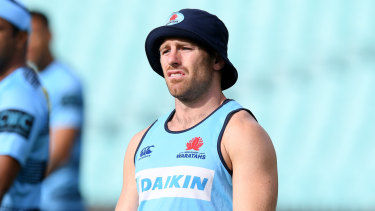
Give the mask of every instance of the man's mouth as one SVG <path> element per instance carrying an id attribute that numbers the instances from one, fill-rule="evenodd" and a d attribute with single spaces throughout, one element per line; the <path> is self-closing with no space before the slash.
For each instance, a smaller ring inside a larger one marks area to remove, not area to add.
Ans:
<path id="1" fill-rule="evenodd" d="M 175 70 L 170 70 L 172 71 L 168 71 L 168 77 L 171 78 L 180 78 L 186 75 L 185 74 L 183 71 Z"/>

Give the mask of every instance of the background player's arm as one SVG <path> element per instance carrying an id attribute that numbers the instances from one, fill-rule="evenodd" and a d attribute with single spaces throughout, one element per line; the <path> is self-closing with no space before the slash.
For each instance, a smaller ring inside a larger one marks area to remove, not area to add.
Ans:
<path id="1" fill-rule="evenodd" d="M 5 155 L 0 155 L 0 204 L 1 204 L 2 199 L 5 194 L 12 185 L 13 182 L 21 168 L 20 164 L 13 158 L 9 156 Z"/>
<path id="2" fill-rule="evenodd" d="M 47 175 L 48 175 L 52 172 L 60 167 L 67 162 L 71 154 L 76 138 L 79 134 L 80 132 L 78 129 L 74 128 L 62 128 L 64 127 L 60 128 L 51 129 L 50 134 L 51 138 L 50 147 L 50 159 L 48 165 L 47 171 Z"/>
<path id="3" fill-rule="evenodd" d="M 79 137 L 81 136 L 81 132 L 83 121 L 83 111 L 84 109 L 82 97 L 82 92 L 80 84 L 76 83 L 67 88 L 67 87 L 56 89 L 54 93 L 52 90 L 50 98 L 52 103 L 52 111 L 50 115 L 50 152 L 49 161 L 47 169 L 47 176 L 67 163 L 71 157 L 76 141 L 79 141 Z"/>
<path id="4" fill-rule="evenodd" d="M 116 211 L 136 211 L 138 207 L 138 197 L 137 186 L 135 178 L 135 170 L 134 157 L 136 149 L 138 146 L 140 141 L 144 134 L 147 129 L 145 129 L 134 136 L 129 143 L 126 152 L 124 161 L 123 172 L 123 184 L 121 194 L 116 207 Z"/>
<path id="5" fill-rule="evenodd" d="M 278 185 L 277 167 L 276 154 L 272 143 L 268 135 L 260 125 L 245 111 L 240 111 L 233 116 L 228 125 L 223 136 L 223 140 L 222 151 L 226 158 L 226 162 L 233 171 L 232 180 L 233 178 L 233 210 L 247 210 L 262 211 L 275 210 L 277 201 Z"/>

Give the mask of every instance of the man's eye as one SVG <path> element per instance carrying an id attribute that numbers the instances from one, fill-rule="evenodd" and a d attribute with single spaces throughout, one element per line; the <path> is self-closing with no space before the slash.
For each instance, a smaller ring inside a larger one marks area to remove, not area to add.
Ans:
<path id="1" fill-rule="evenodd" d="M 160 51 L 160 54 L 163 55 L 171 51 L 168 49 L 164 49 Z"/>

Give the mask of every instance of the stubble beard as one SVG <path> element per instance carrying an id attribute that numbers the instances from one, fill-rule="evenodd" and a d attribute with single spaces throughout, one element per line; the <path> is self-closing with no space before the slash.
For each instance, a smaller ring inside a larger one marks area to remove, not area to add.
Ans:
<path id="1" fill-rule="evenodd" d="M 208 73 L 200 80 L 195 79 L 186 81 L 187 82 L 179 81 L 175 81 L 177 82 L 171 81 L 167 82 L 168 89 L 171 95 L 179 100 L 183 102 L 192 102 L 196 100 L 201 96 L 208 90 L 212 83 L 213 77 L 212 73 Z M 174 87 L 174 83 L 184 83 L 180 86 Z"/>

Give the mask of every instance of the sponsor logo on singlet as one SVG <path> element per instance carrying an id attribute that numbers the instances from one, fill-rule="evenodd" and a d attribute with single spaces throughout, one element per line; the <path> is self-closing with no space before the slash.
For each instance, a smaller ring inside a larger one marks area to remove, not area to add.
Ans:
<path id="1" fill-rule="evenodd" d="M 140 158 L 137 160 L 140 160 L 151 156 L 152 151 L 151 150 L 152 147 L 156 147 L 153 145 L 149 146 L 147 146 L 142 149 L 140 153 Z"/>
<path id="2" fill-rule="evenodd" d="M 65 107 L 82 107 L 83 101 L 82 103 L 82 99 L 79 96 L 71 94 L 66 94 L 68 95 L 64 95 L 61 100 L 61 105 Z"/>
<path id="3" fill-rule="evenodd" d="M 200 153 L 199 151 L 201 147 L 202 147 L 204 143 L 201 137 L 194 137 L 194 138 L 187 142 L 185 151 L 177 154 L 176 158 L 186 158 L 201 159 L 205 159 L 206 157 L 205 153 Z"/>
<path id="4" fill-rule="evenodd" d="M 34 117 L 31 115 L 25 112 L 18 110 L 13 109 L 10 109 L 6 110 L 0 111 L 0 132 L 5 132 L 16 133 L 20 135 L 26 139 L 28 139 L 31 132 L 32 126 L 34 121 Z"/>
<path id="5" fill-rule="evenodd" d="M 139 202 L 146 200 L 170 197 L 175 197 L 199 199 L 209 201 L 211 201 L 211 191 L 215 172 L 213 170 L 199 167 L 189 166 L 176 166 L 174 167 L 168 167 L 148 169 L 137 172 L 136 175 L 137 187 L 139 195 Z"/>

